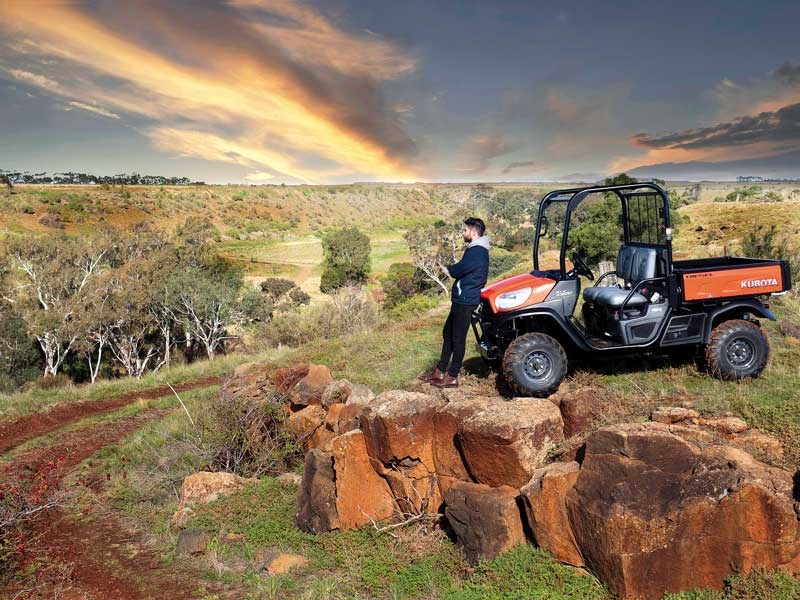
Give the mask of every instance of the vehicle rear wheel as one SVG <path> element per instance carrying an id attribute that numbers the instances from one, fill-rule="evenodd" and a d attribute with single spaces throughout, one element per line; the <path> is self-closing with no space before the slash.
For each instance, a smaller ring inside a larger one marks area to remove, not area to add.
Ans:
<path id="1" fill-rule="evenodd" d="M 766 337 L 758 325 L 752 322 L 744 320 L 729 320 L 718 325 L 712 330 L 710 341 L 705 350 L 706 371 L 724 380 L 735 380 L 758 377 L 765 367 L 769 356 L 769 345 Z"/>
<path id="2" fill-rule="evenodd" d="M 528 333 L 517 338 L 510 344 L 504 355 L 502 363 L 504 377 L 514 393 L 521 396 L 547 397 L 557 390 L 567 371 L 567 359 L 563 348 L 559 342 L 551 336 L 541 333 Z"/>

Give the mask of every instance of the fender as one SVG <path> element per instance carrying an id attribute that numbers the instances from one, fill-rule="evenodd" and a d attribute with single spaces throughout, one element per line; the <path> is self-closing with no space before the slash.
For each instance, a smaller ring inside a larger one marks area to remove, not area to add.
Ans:
<path id="1" fill-rule="evenodd" d="M 731 311 L 740 311 L 749 312 L 770 320 L 775 321 L 776 319 L 775 315 L 755 299 L 751 298 L 736 301 L 708 310 L 703 341 L 703 343 L 709 343 L 714 321 L 717 317 Z"/>
<path id="2" fill-rule="evenodd" d="M 540 307 L 532 310 L 525 310 L 515 313 L 504 313 L 498 316 L 494 321 L 499 325 L 517 319 L 531 317 L 545 317 L 555 322 L 563 332 L 567 335 L 577 348 L 584 351 L 590 351 L 591 347 L 587 345 L 583 338 L 564 320 L 563 316 L 553 309 Z"/>

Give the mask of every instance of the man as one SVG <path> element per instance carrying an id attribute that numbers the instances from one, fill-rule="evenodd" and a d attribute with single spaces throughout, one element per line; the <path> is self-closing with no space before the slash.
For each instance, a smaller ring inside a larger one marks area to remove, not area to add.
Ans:
<path id="1" fill-rule="evenodd" d="M 469 244 L 460 261 L 445 268 L 454 281 L 451 293 L 451 309 L 443 329 L 443 342 L 440 360 L 432 372 L 419 377 L 420 380 L 428 382 L 437 387 L 448 388 L 458 387 L 458 378 L 465 352 L 467 334 L 470 327 L 472 313 L 480 302 L 480 291 L 487 283 L 489 264 L 489 240 L 485 235 L 485 224 L 480 218 L 470 217 L 463 222 L 462 234 L 465 242 Z"/>

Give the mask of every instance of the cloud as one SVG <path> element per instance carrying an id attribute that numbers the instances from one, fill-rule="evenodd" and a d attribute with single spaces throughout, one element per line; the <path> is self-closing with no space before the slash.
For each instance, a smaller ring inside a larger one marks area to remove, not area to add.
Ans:
<path id="1" fill-rule="evenodd" d="M 476 135 L 470 138 L 465 149 L 466 157 L 466 165 L 454 169 L 458 172 L 465 173 L 481 173 L 485 171 L 489 168 L 491 161 L 495 158 L 509 154 L 519 149 L 520 147 L 519 143 L 508 140 L 505 134 L 499 133 L 493 133 L 489 134 L 482 134 Z"/>
<path id="2" fill-rule="evenodd" d="M 800 67 L 786 61 L 782 66 L 768 74 L 740 83 L 724 77 L 709 93 L 719 106 L 717 122 L 710 125 L 663 133 L 639 133 L 629 137 L 629 144 L 646 151 L 643 155 L 618 157 L 610 166 L 613 173 L 640 167 L 670 163 L 712 162 L 733 161 L 774 156 L 800 149 Z"/>
<path id="3" fill-rule="evenodd" d="M 529 160 L 527 161 L 519 161 L 513 162 L 509 164 L 504 168 L 502 172 L 506 174 L 519 169 L 536 170 L 541 168 L 539 161 Z"/>
<path id="4" fill-rule="evenodd" d="M 11 39 L 0 52 L 26 64 L 26 71 L 15 69 L 11 76 L 66 100 L 115 114 L 132 123 L 163 150 L 179 155 L 243 164 L 304 181 L 347 175 L 413 180 L 416 143 L 404 129 L 400 115 L 385 98 L 383 83 L 414 71 L 417 60 L 402 48 L 373 34 L 347 32 L 314 9 L 294 0 L 236 0 L 221 4 L 140 2 L 104 4 L 44 3 L 33 12 L 26 1 L 6 2 L 0 31 Z M 57 59 L 57 64 L 43 63 L 41 59 Z M 201 139 L 211 144 L 202 148 Z"/>
<path id="5" fill-rule="evenodd" d="M 91 112 L 104 117 L 119 120 L 120 116 L 112 112 L 96 106 L 77 101 L 70 101 L 64 110 L 69 111 L 73 108 L 77 108 L 86 111 Z"/>
<path id="6" fill-rule="evenodd" d="M 774 71 L 774 75 L 778 80 L 790 85 L 800 85 L 800 64 L 794 64 L 788 61 Z"/>
<path id="7" fill-rule="evenodd" d="M 655 135 L 640 133 L 631 138 L 632 144 L 646 148 L 663 148 L 688 149 L 722 148 L 767 142 L 795 144 L 800 148 L 800 102 L 772 112 L 764 112 L 755 116 L 743 116 L 729 122 L 724 122 L 713 126 L 693 129 L 661 135 Z"/>
<path id="8" fill-rule="evenodd" d="M 19 69 L 9 69 L 8 73 L 18 80 L 23 82 L 54 93 L 60 94 L 64 93 L 62 86 L 57 82 L 49 78 L 42 75 Z"/>

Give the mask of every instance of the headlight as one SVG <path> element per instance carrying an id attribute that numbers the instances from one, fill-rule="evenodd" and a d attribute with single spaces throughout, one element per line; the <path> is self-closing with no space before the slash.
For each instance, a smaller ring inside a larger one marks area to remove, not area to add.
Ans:
<path id="1" fill-rule="evenodd" d="M 496 301 L 497 308 L 503 310 L 513 308 L 521 305 L 528 300 L 532 292 L 532 288 L 529 287 L 500 295 Z"/>

